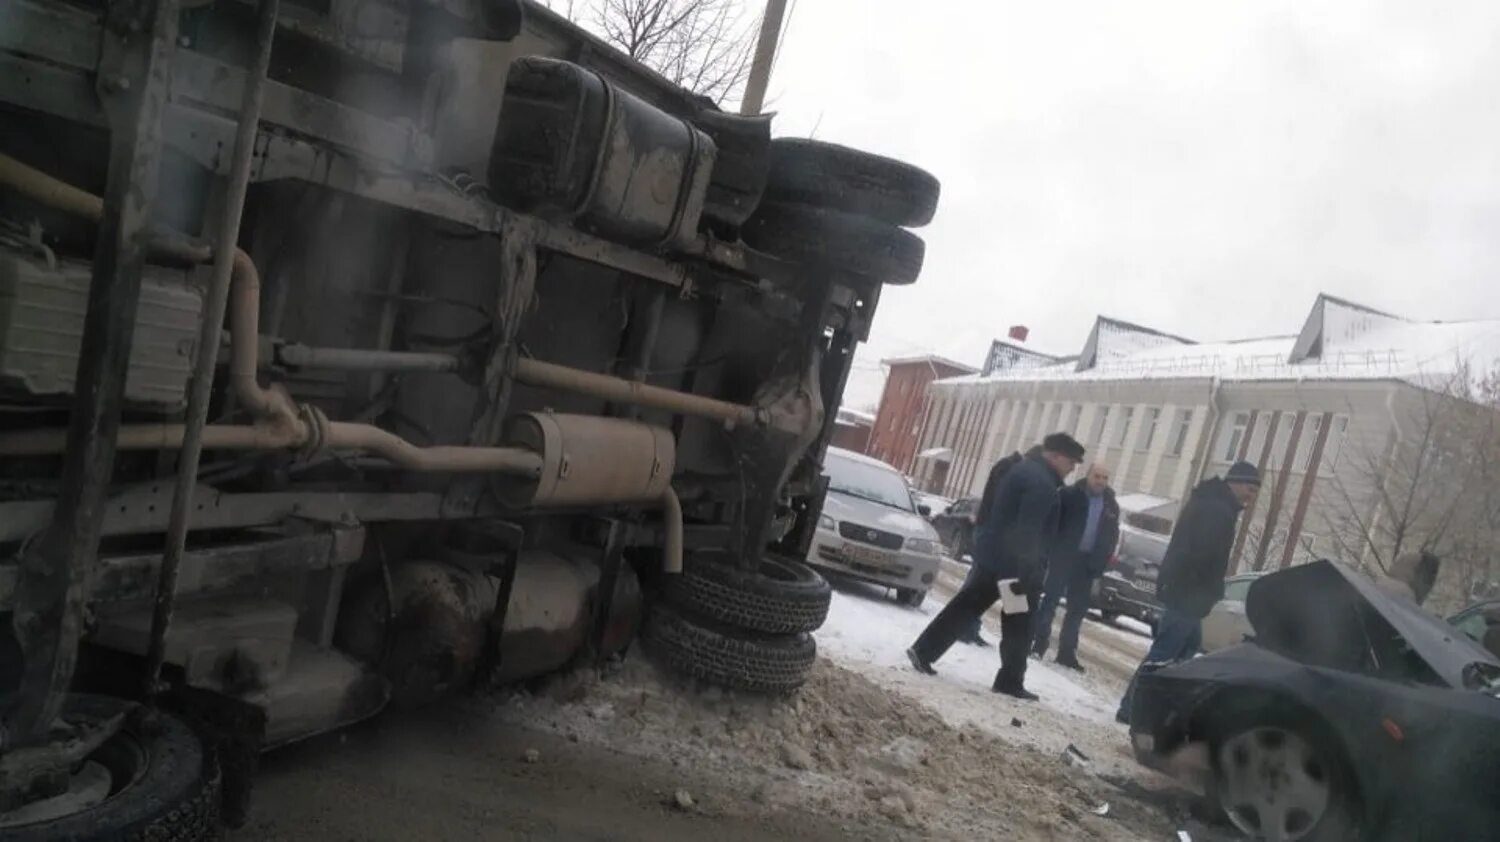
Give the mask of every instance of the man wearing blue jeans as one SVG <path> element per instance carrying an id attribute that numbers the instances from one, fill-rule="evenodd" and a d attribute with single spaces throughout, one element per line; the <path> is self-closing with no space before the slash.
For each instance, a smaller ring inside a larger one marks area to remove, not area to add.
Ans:
<path id="1" fill-rule="evenodd" d="M 1201 646 L 1201 621 L 1223 596 L 1223 586 L 1240 512 L 1257 494 L 1260 486 L 1260 473 L 1253 464 L 1242 461 L 1234 463 L 1224 477 L 1206 480 L 1193 490 L 1179 515 L 1158 574 L 1158 598 L 1164 608 L 1150 648 L 1136 675 L 1193 657 Z M 1132 698 L 1136 682 L 1133 676 L 1115 717 L 1124 724 L 1130 724 Z"/>
<path id="2" fill-rule="evenodd" d="M 1082 624 L 1089 607 L 1093 581 L 1103 573 L 1118 543 L 1120 510 L 1111 487 L 1109 469 L 1101 463 L 1094 463 L 1084 478 L 1060 493 L 1058 537 L 1048 565 L 1043 597 L 1033 622 L 1033 653 L 1039 658 L 1045 655 L 1049 647 L 1054 617 L 1060 602 L 1065 599 L 1066 605 L 1056 660 L 1059 665 L 1082 672 L 1084 668 L 1077 659 L 1077 648 Z"/>

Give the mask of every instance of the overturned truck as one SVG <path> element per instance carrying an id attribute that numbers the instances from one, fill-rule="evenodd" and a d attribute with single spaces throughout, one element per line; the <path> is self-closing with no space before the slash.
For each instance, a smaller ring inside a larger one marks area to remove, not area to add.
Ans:
<path id="1" fill-rule="evenodd" d="M 517 0 L 5 0 L 0 8 L 0 838 L 202 838 L 242 816 L 257 753 L 403 706 L 421 705 L 483 681 L 513 681 L 624 652 L 639 633 L 670 667 L 735 688 L 782 693 L 802 683 L 829 600 L 827 584 L 802 563 L 827 485 L 819 466 L 856 344 L 866 337 L 883 285 L 915 281 L 923 243 L 906 230 L 931 220 L 939 185 L 921 169 L 830 144 L 772 138 L 770 117 L 724 114 L 540 7 Z"/>

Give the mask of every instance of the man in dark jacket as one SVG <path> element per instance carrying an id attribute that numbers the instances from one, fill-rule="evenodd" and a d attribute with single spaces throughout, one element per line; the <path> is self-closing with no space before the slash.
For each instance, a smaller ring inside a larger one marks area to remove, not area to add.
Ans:
<path id="1" fill-rule="evenodd" d="M 1196 654 L 1201 644 L 1201 621 L 1224 595 L 1224 584 L 1240 511 L 1257 495 L 1260 485 L 1259 470 L 1252 464 L 1242 461 L 1234 463 L 1224 477 L 1206 480 L 1193 490 L 1179 515 L 1157 577 L 1157 596 L 1164 609 L 1146 657 L 1137 673 L 1189 658 Z M 1128 725 L 1135 679 L 1131 680 L 1115 718 Z"/>
<path id="2" fill-rule="evenodd" d="M 1058 539 L 1049 561 L 1044 594 L 1033 623 L 1034 631 L 1033 652 L 1039 657 L 1044 656 L 1049 646 L 1053 619 L 1060 600 L 1067 601 L 1056 660 L 1059 665 L 1083 671 L 1076 654 L 1081 626 L 1089 607 L 1090 593 L 1093 581 L 1103 574 L 1109 558 L 1115 551 L 1119 536 L 1120 510 L 1110 485 L 1109 468 L 1095 462 L 1084 479 L 1065 489 L 1060 494 Z"/>
<path id="3" fill-rule="evenodd" d="M 931 664 L 942 656 L 966 627 L 1000 598 L 1000 581 L 1013 579 L 1016 592 L 1026 595 L 1029 609 L 1034 609 L 1045 577 L 1046 553 L 1054 541 L 1057 522 L 1057 491 L 1063 480 L 1083 458 L 1084 450 L 1072 437 L 1058 432 L 1044 438 L 1042 453 L 1028 457 L 1003 476 L 976 532 L 974 564 L 978 569 L 906 652 L 916 670 L 934 675 Z M 991 689 L 1023 699 L 1036 699 L 1023 685 L 1030 640 L 1031 610 L 1006 614 L 1002 617 L 1000 651 L 1002 664 Z"/>
<path id="4" fill-rule="evenodd" d="M 976 508 L 974 529 L 982 524 L 1001 480 L 1009 470 L 1020 463 L 1024 458 L 1020 452 L 1015 452 L 998 460 L 990 469 L 978 508 Z M 971 624 L 960 636 L 960 640 L 983 647 L 989 645 L 981 635 L 982 627 L 980 616 L 975 616 Z M 972 579 L 983 574 L 979 565 L 972 563 L 963 585 L 967 587 Z M 1031 450 L 1041 453 L 1040 444 Z"/>

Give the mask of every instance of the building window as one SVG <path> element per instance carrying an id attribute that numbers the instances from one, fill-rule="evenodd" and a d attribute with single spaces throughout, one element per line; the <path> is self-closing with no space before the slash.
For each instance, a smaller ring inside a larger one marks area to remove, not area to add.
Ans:
<path id="1" fill-rule="evenodd" d="M 1138 449 L 1142 451 L 1150 451 L 1156 434 L 1161 412 L 1159 408 L 1152 407 L 1147 409 L 1137 443 Z"/>
<path id="2" fill-rule="evenodd" d="M 1250 413 L 1246 412 L 1235 413 L 1232 418 L 1225 445 L 1221 452 L 1222 461 L 1233 462 L 1239 458 L 1240 448 L 1250 422 Z"/>
<path id="3" fill-rule="evenodd" d="M 1111 407 L 1103 407 L 1096 411 L 1093 421 L 1093 427 L 1086 443 L 1088 446 L 1103 445 L 1103 437 L 1107 422 L 1112 409 Z"/>
<path id="4" fill-rule="evenodd" d="M 1177 417 L 1170 448 L 1170 456 L 1179 457 L 1184 453 L 1194 417 L 1194 410 L 1186 409 L 1177 411 Z"/>
<path id="5" fill-rule="evenodd" d="M 1319 467 L 1319 474 L 1332 474 L 1338 466 L 1349 423 L 1349 416 L 1340 414 L 1334 417 L 1325 446 L 1324 454 Z"/>
<path id="6" fill-rule="evenodd" d="M 1045 418 L 1045 422 L 1040 432 L 1044 436 L 1057 431 L 1056 425 L 1061 414 L 1063 408 L 1061 404 L 1053 404 L 1048 410 Z"/>
<path id="7" fill-rule="evenodd" d="M 1078 427 L 1082 410 L 1082 406 L 1078 404 L 1074 404 L 1070 406 L 1067 416 L 1067 420 L 1063 428 L 1064 431 L 1076 436 L 1079 432 Z"/>
<path id="8" fill-rule="evenodd" d="M 1320 413 L 1308 415 L 1310 423 L 1305 423 L 1303 432 L 1298 447 L 1298 452 L 1296 458 L 1296 470 L 1300 472 L 1306 472 L 1310 465 L 1313 451 L 1322 426 L 1324 416 Z"/>
<path id="9" fill-rule="evenodd" d="M 1124 407 L 1121 417 L 1116 430 L 1116 434 L 1114 438 L 1113 446 L 1119 448 L 1125 448 L 1128 439 L 1129 429 L 1133 420 L 1134 412 L 1134 407 Z"/>

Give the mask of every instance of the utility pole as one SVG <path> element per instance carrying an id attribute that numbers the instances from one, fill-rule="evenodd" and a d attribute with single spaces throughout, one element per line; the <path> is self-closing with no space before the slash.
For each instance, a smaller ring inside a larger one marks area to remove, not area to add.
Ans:
<path id="1" fill-rule="evenodd" d="M 743 115 L 758 115 L 762 109 L 786 7 L 786 0 L 767 0 L 766 6 L 740 112 Z"/>

